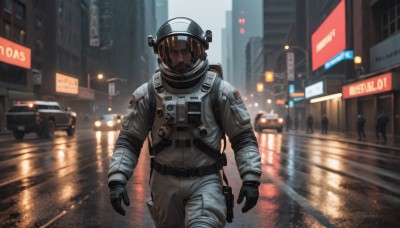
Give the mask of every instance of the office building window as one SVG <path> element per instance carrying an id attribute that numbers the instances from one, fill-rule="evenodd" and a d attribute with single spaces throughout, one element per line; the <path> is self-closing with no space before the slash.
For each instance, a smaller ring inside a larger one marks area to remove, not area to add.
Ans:
<path id="1" fill-rule="evenodd" d="M 383 39 L 385 39 L 400 31 L 400 0 L 395 0 L 393 1 L 384 1 L 385 5 L 383 7 L 381 20 L 382 24 L 382 35 Z"/>
<path id="2" fill-rule="evenodd" d="M 35 19 L 35 21 L 34 26 L 36 31 L 40 31 L 40 30 L 42 26 L 42 20 L 41 18 L 36 16 Z"/>
<path id="3" fill-rule="evenodd" d="M 42 42 L 41 41 L 37 39 L 36 41 L 35 39 L 34 53 L 35 55 L 40 56 L 42 52 L 43 46 Z"/>
<path id="4" fill-rule="evenodd" d="M 18 41 L 23 44 L 26 42 L 26 34 L 25 30 L 21 29 L 19 32 Z"/>
<path id="5" fill-rule="evenodd" d="M 9 13 L 13 12 L 12 11 L 12 0 L 4 0 L 3 4 L 4 2 L 3 8 L 5 9 L 3 10 Z"/>
<path id="6" fill-rule="evenodd" d="M 4 34 L 5 38 L 6 38 L 10 39 L 11 37 L 11 25 L 9 23 L 5 22 L 4 23 Z"/>
<path id="7" fill-rule="evenodd" d="M 17 2 L 16 7 L 16 17 L 20 19 L 25 19 L 25 5 L 23 3 Z"/>

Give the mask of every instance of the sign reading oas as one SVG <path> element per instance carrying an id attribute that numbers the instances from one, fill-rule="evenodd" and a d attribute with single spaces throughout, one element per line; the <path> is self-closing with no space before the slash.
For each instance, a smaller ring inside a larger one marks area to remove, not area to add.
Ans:
<path id="1" fill-rule="evenodd" d="M 380 93 L 392 90 L 392 73 L 387 73 L 382 75 L 368 79 L 358 82 L 343 86 L 342 88 L 342 92 L 343 96 L 344 99 L 349 98 L 364 96 L 373 94 Z"/>
<path id="2" fill-rule="evenodd" d="M 8 40 L 1 37 L 0 38 L 0 61 L 3 62 L 20 67 L 28 69 L 31 69 L 31 50 L 28 48 Z"/>
<path id="3" fill-rule="evenodd" d="M 64 93 L 77 95 L 79 90 L 79 82 L 77 78 L 72 77 L 58 73 L 56 73 L 56 92 L 60 93 Z"/>

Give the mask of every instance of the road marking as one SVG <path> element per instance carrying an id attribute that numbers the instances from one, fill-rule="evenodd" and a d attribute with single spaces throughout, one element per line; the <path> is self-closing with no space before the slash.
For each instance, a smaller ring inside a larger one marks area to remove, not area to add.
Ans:
<path id="1" fill-rule="evenodd" d="M 63 216 L 68 212 L 64 210 L 65 211 L 63 211 L 58 215 L 49 221 L 45 224 L 39 227 L 41 228 L 45 228 L 47 227 Z"/>
<path id="2" fill-rule="evenodd" d="M 302 207 L 312 216 L 318 220 L 319 222 L 327 227 L 335 227 L 334 225 L 330 223 L 328 218 L 321 212 L 316 208 L 312 206 L 308 200 L 300 195 L 294 190 L 286 184 L 278 179 L 267 173 L 263 173 L 263 175 L 265 175 L 277 186 L 290 197 Z"/>

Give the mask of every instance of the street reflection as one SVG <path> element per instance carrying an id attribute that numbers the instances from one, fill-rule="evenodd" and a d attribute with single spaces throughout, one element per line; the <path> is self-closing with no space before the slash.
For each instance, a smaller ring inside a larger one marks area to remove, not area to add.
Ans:
<path id="1" fill-rule="evenodd" d="M 61 138 L 56 140 L 57 145 L 53 150 L 56 156 L 55 157 L 54 165 L 55 164 L 56 175 L 59 180 L 70 174 L 74 175 L 79 168 L 78 147 L 77 142 L 72 140 L 67 142 L 65 138 Z M 59 203 L 64 203 L 69 202 L 72 197 L 76 194 L 79 186 L 77 186 L 76 182 L 69 182 L 57 185 L 58 189 L 56 190 L 55 194 L 58 199 Z"/>
<path id="2" fill-rule="evenodd" d="M 311 194 L 310 196 L 310 200 L 313 205 L 318 208 L 331 218 L 344 218 L 346 215 L 346 211 L 343 211 L 344 205 L 345 200 L 342 200 L 336 193 L 326 189 L 325 186 L 329 186 L 334 189 L 339 189 L 342 184 L 343 180 L 342 176 L 335 173 L 323 170 L 320 166 L 325 167 L 331 170 L 343 170 L 343 162 L 339 159 L 330 158 L 326 153 L 324 155 L 320 150 L 316 150 L 309 154 L 311 155 L 310 159 L 314 165 L 310 166 L 310 175 L 317 184 L 310 184 L 309 189 Z M 325 147 L 328 145 L 324 145 Z"/>
<path id="3" fill-rule="evenodd" d="M 115 144 L 115 139 L 116 131 L 109 131 L 107 135 L 107 153 L 108 157 L 111 157 L 112 156 Z"/>
<path id="4" fill-rule="evenodd" d="M 28 154 L 24 154 L 21 158 L 22 161 L 20 163 L 20 170 L 21 176 L 23 176 L 31 172 L 31 163 L 29 159 L 30 156 Z"/>

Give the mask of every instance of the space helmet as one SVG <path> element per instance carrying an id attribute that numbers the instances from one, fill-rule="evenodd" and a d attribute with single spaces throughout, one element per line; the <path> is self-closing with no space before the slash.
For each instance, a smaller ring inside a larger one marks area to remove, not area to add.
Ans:
<path id="1" fill-rule="evenodd" d="M 155 38 L 151 36 L 148 37 L 148 43 L 150 47 L 153 47 L 154 53 L 158 55 L 158 63 L 164 80 L 171 84 L 178 85 L 187 85 L 192 84 L 206 72 L 208 68 L 208 62 L 205 50 L 207 50 L 212 39 L 212 34 L 210 30 L 204 32 L 200 26 L 194 21 L 188 18 L 182 17 L 177 17 L 165 22 L 158 31 Z"/>

